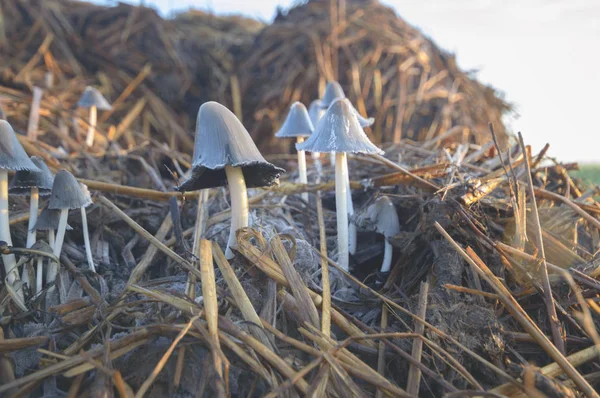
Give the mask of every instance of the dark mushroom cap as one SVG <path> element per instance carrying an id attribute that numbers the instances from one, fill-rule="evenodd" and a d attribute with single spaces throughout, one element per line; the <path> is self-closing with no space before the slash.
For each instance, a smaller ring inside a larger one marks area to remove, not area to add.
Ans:
<path id="1" fill-rule="evenodd" d="M 77 103 L 77 107 L 90 108 L 94 106 L 99 110 L 110 110 L 113 108 L 106 99 L 95 87 L 87 86 L 84 92 Z"/>
<path id="2" fill-rule="evenodd" d="M 40 171 L 27 155 L 10 124 L 5 120 L 0 120 L 0 169 L 17 171 L 21 170 Z"/>
<path id="3" fill-rule="evenodd" d="M 222 105 L 216 102 L 207 102 L 201 106 L 198 114 L 191 176 L 175 189 L 182 192 L 228 185 L 224 166 L 241 167 L 247 188 L 269 186 L 278 183 L 278 178 L 285 170 L 277 167 L 266 161 L 260 153 L 248 132 L 242 124 L 232 112 Z"/>
<path id="4" fill-rule="evenodd" d="M 317 124 L 313 133 L 305 142 L 296 144 L 297 150 L 302 150 L 312 152 L 335 152 L 339 153 L 343 152 L 356 153 L 376 153 L 383 154 L 382 150 L 374 145 L 369 139 L 356 118 L 351 104 L 348 99 L 338 99 L 332 103 L 323 117 Z"/>
<path id="5" fill-rule="evenodd" d="M 388 238 L 397 235 L 400 231 L 400 225 L 396 209 L 391 200 L 387 196 L 382 196 L 367 208 L 366 216 L 369 218 L 375 227 L 376 231 Z"/>
<path id="6" fill-rule="evenodd" d="M 275 136 L 279 138 L 294 137 L 305 137 L 311 135 L 314 129 L 307 110 L 303 104 L 299 102 L 296 102 L 291 105 L 290 110 L 283 124 Z"/>
<path id="7" fill-rule="evenodd" d="M 45 231 L 50 230 L 57 229 L 58 227 L 60 216 L 60 210 L 56 209 L 52 210 L 47 207 L 45 207 L 39 215 L 36 223 L 34 227 L 35 230 Z M 72 230 L 71 226 L 67 224 L 66 230 Z"/>
<path id="8" fill-rule="evenodd" d="M 48 205 L 48 209 L 75 209 L 88 206 L 91 202 L 89 195 L 85 193 L 80 184 L 72 174 L 65 169 L 58 171 L 55 177 L 50 198 Z"/>
<path id="9" fill-rule="evenodd" d="M 336 81 L 332 81 L 327 84 L 322 100 L 321 98 L 321 103 L 322 107 L 327 108 L 337 99 L 346 98 L 346 96 L 340 84 Z"/>
<path id="10" fill-rule="evenodd" d="M 33 155 L 30 159 L 40 171 L 35 171 L 21 170 L 16 172 L 9 187 L 9 191 L 11 194 L 22 195 L 26 195 L 30 194 L 31 188 L 38 187 L 40 197 L 50 195 L 54 179 L 54 176 L 45 163 L 42 158 Z"/>

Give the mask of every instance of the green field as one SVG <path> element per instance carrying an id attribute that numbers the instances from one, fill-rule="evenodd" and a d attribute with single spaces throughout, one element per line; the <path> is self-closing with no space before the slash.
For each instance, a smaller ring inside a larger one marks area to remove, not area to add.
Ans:
<path id="1" fill-rule="evenodd" d="M 571 173 L 572 177 L 576 178 L 581 179 L 586 182 L 592 184 L 600 185 L 600 164 L 580 164 L 580 170 Z"/>

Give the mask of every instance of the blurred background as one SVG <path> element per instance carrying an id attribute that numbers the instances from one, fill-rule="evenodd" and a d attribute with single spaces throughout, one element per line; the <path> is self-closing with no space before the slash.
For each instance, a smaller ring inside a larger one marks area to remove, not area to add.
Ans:
<path id="1" fill-rule="evenodd" d="M 421 30 L 442 48 L 455 53 L 458 65 L 465 70 L 476 70 L 479 81 L 491 85 L 504 94 L 506 100 L 515 106 L 515 112 L 505 116 L 506 125 L 515 132 L 521 131 L 529 143 L 538 151 L 548 141 L 551 145 L 549 154 L 563 161 L 600 162 L 600 131 L 596 116 L 599 107 L 600 75 L 598 68 L 600 57 L 600 2 L 595 0 L 529 0 L 525 2 L 514 0 L 387 0 L 381 2 L 394 8 L 401 17 Z M 166 18 L 191 7 L 221 14 L 241 14 L 271 22 L 279 9 L 285 10 L 300 2 L 285 0 L 259 0 L 255 1 L 237 0 L 147 0 L 128 2 L 154 7 Z M 110 1 L 97 1 L 104 4 L 115 4 Z"/>

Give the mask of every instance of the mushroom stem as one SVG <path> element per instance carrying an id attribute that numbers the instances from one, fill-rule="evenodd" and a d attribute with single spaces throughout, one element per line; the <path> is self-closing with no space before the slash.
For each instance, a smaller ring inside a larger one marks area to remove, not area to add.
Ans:
<path id="1" fill-rule="evenodd" d="M 37 262 L 36 279 L 36 294 L 39 294 L 41 292 L 43 285 L 43 258 L 39 257 Z M 55 233 L 53 229 L 49 229 L 48 232 L 48 242 L 50 247 L 53 249 L 55 241 Z M 51 264 L 51 260 L 48 260 L 49 265 Z"/>
<path id="2" fill-rule="evenodd" d="M 312 156 L 314 165 L 317 172 L 316 183 L 320 183 L 321 179 L 322 172 L 321 153 L 317 152 L 312 152 Z"/>
<path id="3" fill-rule="evenodd" d="M 348 177 L 347 158 L 345 153 L 336 153 L 335 160 L 335 177 L 336 199 L 336 210 L 338 242 L 338 265 L 348 272 L 349 259 L 348 248 L 348 223 L 347 200 L 347 183 Z"/>
<path id="4" fill-rule="evenodd" d="M 349 243 L 348 241 L 349 251 L 350 254 L 355 254 L 357 245 L 357 232 L 356 225 L 352 219 L 354 215 L 354 210 L 353 203 L 352 194 L 350 186 L 349 173 L 347 172 L 346 184 L 347 202 L 347 209 L 349 222 L 348 231 L 349 236 L 348 237 Z"/>
<path id="5" fill-rule="evenodd" d="M 297 150 L 298 160 L 298 166 L 299 178 L 298 180 L 300 184 L 307 184 L 306 156 L 305 151 Z M 306 202 L 309 200 L 307 191 L 301 194 L 302 199 Z M 301 143 L 304 142 L 304 137 L 297 137 L 297 143 Z"/>
<path id="6" fill-rule="evenodd" d="M 86 139 L 86 145 L 89 147 L 93 146 L 97 121 L 97 110 L 96 106 L 91 106 L 90 108 L 89 123 L 88 131 Z"/>
<path id="7" fill-rule="evenodd" d="M 391 265 L 393 252 L 393 248 L 386 238 L 385 242 L 384 255 L 382 265 L 380 271 L 382 273 L 390 271 Z"/>
<path id="8" fill-rule="evenodd" d="M 330 152 L 330 164 L 331 166 L 335 165 L 336 161 L 336 152 Z"/>
<path id="9" fill-rule="evenodd" d="M 81 214 L 83 234 L 84 239 L 84 243 L 86 251 L 87 260 L 90 268 L 93 272 L 97 272 L 96 271 L 92 255 L 90 242 L 88 228 L 87 217 L 85 207 L 81 207 Z"/>
<path id="10" fill-rule="evenodd" d="M 30 214 L 29 219 L 26 246 L 27 248 L 31 248 L 35 244 L 36 240 L 36 234 L 35 225 L 37 221 L 39 200 L 39 190 L 36 186 L 31 188 L 30 203 Z M 27 284 L 31 286 L 29 278 L 29 274 L 26 266 L 24 266 L 22 273 L 22 281 Z"/>
<path id="11" fill-rule="evenodd" d="M 240 167 L 225 166 L 225 171 L 228 183 L 230 189 L 231 211 L 232 216 L 231 221 L 231 225 L 229 237 L 225 254 L 227 259 L 231 259 L 235 256 L 231 249 L 235 249 L 238 247 L 237 243 L 236 232 L 237 230 L 248 226 L 248 200 L 246 184 L 242 170 Z"/>
<path id="12" fill-rule="evenodd" d="M 10 231 L 8 203 L 8 174 L 7 170 L 0 169 L 0 241 L 6 242 L 8 246 L 12 246 L 12 241 Z M 15 282 L 19 280 L 16 258 L 14 254 L 10 254 L 6 255 L 2 255 L 5 270 L 8 282 L 14 287 Z M 23 302 L 24 300 L 22 290 L 18 288 L 17 292 L 19 299 Z"/>
<path id="13" fill-rule="evenodd" d="M 69 210 L 65 208 L 60 210 L 60 215 L 58 227 L 53 248 L 53 254 L 58 258 L 60 258 L 60 254 L 63 246 L 66 229 Z M 53 261 L 48 269 L 46 279 L 47 283 L 54 282 L 58 273 L 58 264 Z"/>

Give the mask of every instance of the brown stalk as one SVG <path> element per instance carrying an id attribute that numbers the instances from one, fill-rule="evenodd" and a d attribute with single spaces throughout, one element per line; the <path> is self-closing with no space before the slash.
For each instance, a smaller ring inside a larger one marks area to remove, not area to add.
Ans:
<path id="1" fill-rule="evenodd" d="M 406 392 L 418 396 L 419 392 L 421 373 L 419 369 L 410 363 Z M 428 297 L 429 285 L 427 282 L 422 282 L 420 287 L 417 313 L 416 315 L 422 319 L 426 319 L 427 301 Z M 421 362 L 423 340 L 417 339 L 413 341 L 412 351 L 411 355 L 417 362 Z M 416 334 L 423 335 L 424 331 L 424 324 L 417 322 L 414 328 Z"/>

